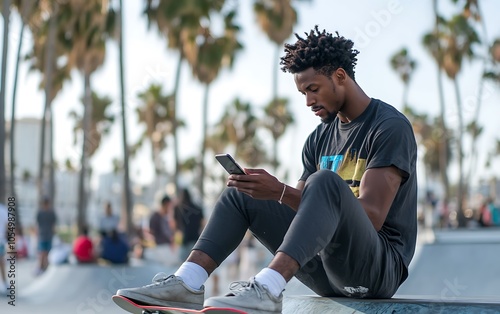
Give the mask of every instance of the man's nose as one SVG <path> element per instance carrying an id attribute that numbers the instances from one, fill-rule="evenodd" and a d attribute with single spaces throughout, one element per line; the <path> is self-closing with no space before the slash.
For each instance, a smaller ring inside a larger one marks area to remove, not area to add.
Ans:
<path id="1" fill-rule="evenodd" d="M 306 94 L 306 106 L 310 107 L 314 105 L 316 102 L 315 98 L 310 94 Z"/>

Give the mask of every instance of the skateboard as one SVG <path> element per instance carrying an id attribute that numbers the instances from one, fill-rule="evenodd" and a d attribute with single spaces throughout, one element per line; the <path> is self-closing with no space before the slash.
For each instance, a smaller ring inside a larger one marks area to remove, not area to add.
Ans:
<path id="1" fill-rule="evenodd" d="M 216 307 L 207 307 L 200 310 L 188 309 L 172 307 L 157 306 L 151 305 L 142 305 L 138 304 L 127 298 L 118 295 L 114 295 L 112 298 L 115 303 L 122 308 L 127 311 L 131 313 L 138 314 L 193 314 L 197 313 L 202 314 L 225 314 L 229 313 L 238 314 L 248 314 L 245 312 L 240 310 L 228 308 Z"/>

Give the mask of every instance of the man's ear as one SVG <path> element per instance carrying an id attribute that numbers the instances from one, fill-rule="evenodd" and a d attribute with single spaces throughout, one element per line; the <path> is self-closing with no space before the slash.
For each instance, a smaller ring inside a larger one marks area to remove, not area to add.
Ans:
<path id="1" fill-rule="evenodd" d="M 333 72 L 333 77 L 339 84 L 344 84 L 346 80 L 347 76 L 347 74 L 343 68 L 339 68 Z"/>

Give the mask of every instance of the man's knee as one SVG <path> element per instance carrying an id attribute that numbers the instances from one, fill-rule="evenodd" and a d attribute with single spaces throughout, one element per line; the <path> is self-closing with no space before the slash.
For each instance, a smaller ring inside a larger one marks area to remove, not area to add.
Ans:
<path id="1" fill-rule="evenodd" d="M 328 184 L 345 184 L 345 181 L 336 173 L 330 170 L 324 169 L 317 171 L 310 176 L 309 177 L 306 182 L 306 185 L 317 184 L 323 185 Z"/>

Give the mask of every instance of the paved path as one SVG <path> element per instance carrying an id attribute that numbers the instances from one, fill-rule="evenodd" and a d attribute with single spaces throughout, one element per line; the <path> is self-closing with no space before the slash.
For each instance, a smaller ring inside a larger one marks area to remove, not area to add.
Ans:
<path id="1" fill-rule="evenodd" d="M 399 289 L 397 295 L 402 296 L 437 297 L 443 300 L 458 300 L 462 298 L 473 298 L 479 300 L 498 300 L 500 295 L 500 229 L 483 229 L 481 230 L 447 231 L 440 231 L 435 233 L 432 243 L 424 244 L 420 246 L 410 267 L 410 274 L 408 279 Z"/>
<path id="2" fill-rule="evenodd" d="M 471 299 L 475 301 L 488 301 L 495 297 L 496 301 L 500 292 L 500 231 L 493 231 L 485 234 L 460 232 L 443 234 L 434 234 L 432 243 L 419 245 L 415 259 L 410 268 L 410 276 L 398 291 L 397 298 L 411 297 L 445 302 Z M 51 266 L 47 272 L 39 277 L 33 278 L 34 261 L 21 260 L 16 266 L 16 307 L 7 305 L 8 299 L 0 298 L 0 313 L 75 313 L 79 314 L 114 313 L 124 314 L 110 299 L 118 288 L 139 286 L 150 283 L 152 277 L 158 272 L 172 273 L 175 269 L 152 263 L 136 263 L 126 266 L 75 265 L 71 264 Z M 299 295 L 314 295 L 313 292 L 294 279 L 288 285 L 284 295 L 288 297 Z M 229 281 L 221 271 L 220 293 L 225 293 Z M 311 299 L 309 306 L 316 304 L 333 304 L 328 300 Z M 207 298 L 212 290 L 213 282 L 209 279 L 206 285 Z M 295 307 L 285 306 L 284 313 L 294 313 Z M 293 298 L 289 305 L 299 299 Z"/>

